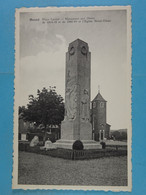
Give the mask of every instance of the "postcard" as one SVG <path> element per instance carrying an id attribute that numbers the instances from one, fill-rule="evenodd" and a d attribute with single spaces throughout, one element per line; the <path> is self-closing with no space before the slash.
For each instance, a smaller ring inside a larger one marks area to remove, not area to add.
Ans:
<path id="1" fill-rule="evenodd" d="M 14 109 L 14 136 L 13 179 L 12 184 L 13 189 L 63 189 L 80 190 L 131 191 L 132 185 L 131 145 L 132 139 L 131 108 L 131 44 L 132 35 L 131 32 L 131 6 L 101 6 L 99 7 L 57 7 L 35 8 L 24 8 L 16 9 L 15 21 L 15 86 Z"/>

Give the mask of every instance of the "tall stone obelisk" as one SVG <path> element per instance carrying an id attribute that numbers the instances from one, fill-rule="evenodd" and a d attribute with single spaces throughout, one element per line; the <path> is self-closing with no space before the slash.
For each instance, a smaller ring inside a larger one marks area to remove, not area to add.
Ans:
<path id="1" fill-rule="evenodd" d="M 72 147 L 73 143 L 77 140 L 81 140 L 83 142 L 84 148 L 84 149 L 88 149 L 99 148 L 100 144 L 92 140 L 92 127 L 90 121 L 90 85 L 91 63 L 91 54 L 89 51 L 88 44 L 85 42 L 79 39 L 76 40 L 69 44 L 68 51 L 66 54 L 66 73 L 65 100 L 65 116 L 64 120 L 61 125 L 61 140 L 56 141 L 56 146 L 62 148 L 68 148 L 72 149 Z"/>

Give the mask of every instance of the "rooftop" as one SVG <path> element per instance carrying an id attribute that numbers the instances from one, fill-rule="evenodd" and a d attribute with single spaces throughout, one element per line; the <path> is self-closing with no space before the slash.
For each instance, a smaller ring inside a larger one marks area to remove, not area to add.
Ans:
<path id="1" fill-rule="evenodd" d="M 95 101 L 105 101 L 106 103 L 106 101 L 101 95 L 99 91 L 98 93 L 94 99 L 93 98 L 92 102 Z"/>

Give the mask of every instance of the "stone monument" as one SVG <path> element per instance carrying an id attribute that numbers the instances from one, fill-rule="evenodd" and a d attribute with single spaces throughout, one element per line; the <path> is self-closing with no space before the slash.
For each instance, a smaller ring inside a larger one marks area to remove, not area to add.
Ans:
<path id="1" fill-rule="evenodd" d="M 65 148 L 72 149 L 72 144 L 77 140 L 81 140 L 84 146 L 84 149 L 95 149 L 101 147 L 99 143 L 92 140 L 92 127 L 90 121 L 90 85 L 91 63 L 91 54 L 89 51 L 88 44 L 80 39 L 78 39 L 69 44 L 68 51 L 66 54 L 66 69 L 65 102 L 65 116 L 64 120 L 61 125 L 61 139 L 55 143 L 56 147 L 61 148 Z"/>
<path id="2" fill-rule="evenodd" d="M 38 136 L 33 136 L 35 137 L 31 140 L 30 145 L 30 147 L 34 147 L 38 145 L 39 144 L 39 140 Z"/>

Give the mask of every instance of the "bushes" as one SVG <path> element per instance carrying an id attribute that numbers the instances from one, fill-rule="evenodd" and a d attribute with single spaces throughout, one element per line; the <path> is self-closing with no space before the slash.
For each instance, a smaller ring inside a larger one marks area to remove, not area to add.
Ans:
<path id="1" fill-rule="evenodd" d="M 73 150 L 83 150 L 84 147 L 82 142 L 79 140 L 78 140 L 74 142 L 73 145 Z"/>
<path id="2" fill-rule="evenodd" d="M 29 143 L 27 143 L 19 142 L 19 151 L 27 151 L 29 146 Z"/>
<path id="3" fill-rule="evenodd" d="M 49 138 L 49 139 L 52 143 L 56 142 L 55 135 L 56 134 L 49 134 L 51 135 L 47 135 L 46 140 Z"/>
<path id="4" fill-rule="evenodd" d="M 47 150 L 40 150 L 40 148 L 39 146 L 31 147 L 30 148 L 29 143 L 19 143 L 19 151 L 23 151 L 28 152 L 35 153 L 43 155 L 47 155 L 49 156 L 61 158 L 73 160 L 74 160 L 93 159 L 106 157 L 117 156 L 123 156 L 127 155 L 127 148 L 124 147 L 123 149 L 119 148 L 117 151 L 115 147 L 110 149 L 111 148 L 103 149 L 85 150 L 82 149 L 81 151 L 80 147 L 81 149 L 83 146 L 82 141 L 81 143 L 78 139 L 78 143 L 77 140 L 74 144 L 76 145 L 74 147 L 80 148 L 77 150 L 65 149 L 52 149 L 45 151 Z"/>
<path id="5" fill-rule="evenodd" d="M 106 143 L 104 142 L 99 143 L 102 145 L 102 149 L 105 149 L 106 147 Z"/>

